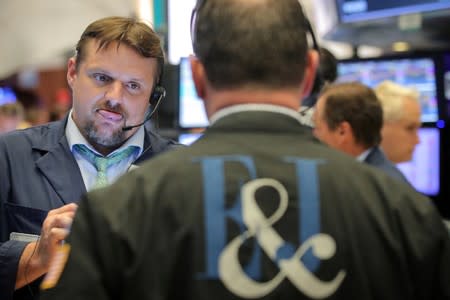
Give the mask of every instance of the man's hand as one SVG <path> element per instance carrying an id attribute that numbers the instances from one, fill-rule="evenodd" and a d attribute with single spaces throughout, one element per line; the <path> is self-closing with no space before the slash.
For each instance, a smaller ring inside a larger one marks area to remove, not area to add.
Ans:
<path id="1" fill-rule="evenodd" d="M 43 275 L 48 271 L 49 265 L 58 247 L 68 235 L 78 205 L 74 203 L 71 203 L 59 208 L 51 210 L 44 221 L 42 226 L 40 239 L 36 242 L 31 243 L 26 246 L 20 259 L 16 283 L 16 289 L 28 284 Z"/>
<path id="2" fill-rule="evenodd" d="M 37 247 L 36 254 L 39 259 L 39 264 L 48 269 L 49 264 L 51 259 L 55 253 L 57 248 L 67 236 L 69 232 L 77 206 L 76 204 L 72 203 L 50 211 L 43 223 L 41 234 Z"/>

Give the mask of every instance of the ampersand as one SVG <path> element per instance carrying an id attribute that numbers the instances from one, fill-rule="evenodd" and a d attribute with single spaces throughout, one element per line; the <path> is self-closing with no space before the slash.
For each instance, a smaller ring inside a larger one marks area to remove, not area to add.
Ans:
<path id="1" fill-rule="evenodd" d="M 289 258 L 279 254 L 288 248 L 292 248 L 272 227 L 284 214 L 288 207 L 288 194 L 284 186 L 278 180 L 267 178 L 253 180 L 243 185 L 241 191 L 243 221 L 248 229 L 241 235 L 235 238 L 225 247 L 219 258 L 219 276 L 226 287 L 233 293 L 244 298 L 258 298 L 266 295 L 275 289 L 285 278 L 289 279 L 294 286 L 306 295 L 315 299 L 321 299 L 329 296 L 334 293 L 341 284 L 345 276 L 345 271 L 340 270 L 333 280 L 326 282 L 322 281 L 307 269 L 300 260 L 309 248 L 312 248 L 314 255 L 322 260 L 333 258 L 336 251 L 336 244 L 333 238 L 327 234 L 319 233 L 308 238 Z M 255 281 L 244 272 L 238 258 L 239 249 L 246 239 L 254 237 L 269 258 L 280 267 L 280 272 L 272 279 L 266 282 Z M 279 193 L 279 206 L 271 216 L 266 217 L 256 202 L 255 193 L 260 187 L 272 187 Z"/>

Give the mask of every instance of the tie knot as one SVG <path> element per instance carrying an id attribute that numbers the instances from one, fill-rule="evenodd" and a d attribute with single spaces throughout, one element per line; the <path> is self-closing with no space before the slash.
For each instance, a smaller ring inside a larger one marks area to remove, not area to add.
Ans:
<path id="1" fill-rule="evenodd" d="M 79 154 L 80 154 L 96 168 L 98 172 L 105 172 L 111 166 L 116 164 L 125 159 L 130 157 L 139 147 L 134 146 L 130 146 L 107 157 L 102 156 L 96 153 L 90 149 L 85 145 L 81 144 L 77 144 L 73 146 Z"/>
<path id="2" fill-rule="evenodd" d="M 85 145 L 81 144 L 77 144 L 72 147 L 91 164 L 96 168 L 97 172 L 94 188 L 97 188 L 105 186 L 108 184 L 107 172 L 106 172 L 109 167 L 114 165 L 130 157 L 140 149 L 135 146 L 130 146 L 107 157 L 102 156 L 96 153 L 90 149 Z"/>

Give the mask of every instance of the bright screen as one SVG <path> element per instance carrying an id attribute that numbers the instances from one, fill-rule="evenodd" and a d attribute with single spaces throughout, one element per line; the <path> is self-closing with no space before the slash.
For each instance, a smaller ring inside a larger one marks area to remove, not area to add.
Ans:
<path id="1" fill-rule="evenodd" d="M 192 46 L 190 28 L 190 21 L 192 9 L 195 8 L 196 0 L 167 0 L 168 30 L 168 61 L 173 64 L 178 64 L 181 57 L 187 57 L 193 53 Z"/>
<path id="2" fill-rule="evenodd" d="M 203 135 L 201 134 L 203 133 L 181 133 L 178 137 L 178 142 L 185 145 L 190 145 Z"/>
<path id="3" fill-rule="evenodd" d="M 185 58 L 180 59 L 179 94 L 178 125 L 182 128 L 200 128 L 207 127 L 209 123 L 205 112 L 203 102 L 197 95 L 192 77 L 189 59 Z"/>
<path id="4" fill-rule="evenodd" d="M 435 128 L 419 128 L 419 134 L 420 142 L 416 147 L 414 152 L 412 161 L 404 163 L 397 164 L 398 168 L 404 173 L 408 180 L 414 187 L 417 190 L 427 195 L 431 195 L 433 196 L 438 194 L 440 189 L 440 138 L 439 129 Z"/>
<path id="5" fill-rule="evenodd" d="M 450 8 L 450 0 L 338 0 L 336 1 L 340 19 L 343 22 L 348 22 L 361 21 L 408 14 L 415 13 L 419 13 Z"/>
<path id="6" fill-rule="evenodd" d="M 390 80 L 402 85 L 414 88 L 419 91 L 422 112 L 421 119 L 422 122 L 435 122 L 439 120 L 434 61 L 430 58 L 407 58 L 403 59 L 369 60 L 351 61 L 343 61 L 338 64 L 338 77 L 337 82 L 343 82 L 358 81 L 372 88 L 384 80 Z"/>

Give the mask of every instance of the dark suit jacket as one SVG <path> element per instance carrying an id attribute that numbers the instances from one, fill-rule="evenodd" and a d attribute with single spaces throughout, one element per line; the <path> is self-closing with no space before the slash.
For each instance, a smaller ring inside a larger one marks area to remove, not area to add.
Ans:
<path id="1" fill-rule="evenodd" d="M 40 235 L 41 225 L 49 210 L 59 207 L 71 202 L 77 202 L 86 191 L 79 168 L 69 148 L 65 133 L 66 119 L 35 127 L 13 132 L 0 137 L 0 299 L 5 300 L 12 299 L 19 259 L 24 248 L 27 243 L 9 240 L 11 232 L 26 233 Z M 135 163 L 138 164 L 160 152 L 176 147 L 176 143 L 166 139 L 146 129 L 144 144 L 144 152 Z M 32 299 L 26 286 L 14 293 L 14 299 Z"/>
<path id="2" fill-rule="evenodd" d="M 406 183 L 410 184 L 407 179 L 401 171 L 390 161 L 386 157 L 382 151 L 379 147 L 374 147 L 370 152 L 364 161 L 366 163 L 380 169 L 387 174 L 392 177 L 400 180 Z"/>

